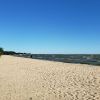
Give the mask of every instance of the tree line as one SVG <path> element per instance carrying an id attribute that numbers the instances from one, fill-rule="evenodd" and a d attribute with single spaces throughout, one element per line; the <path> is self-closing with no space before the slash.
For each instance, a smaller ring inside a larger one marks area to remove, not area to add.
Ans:
<path id="1" fill-rule="evenodd" d="M 4 49 L 0 47 L 0 56 L 3 55 L 13 55 L 17 53 L 13 51 L 4 51 Z"/>
<path id="2" fill-rule="evenodd" d="M 2 49 L 0 46 L 0 57 L 4 52 L 3 47 Z"/>

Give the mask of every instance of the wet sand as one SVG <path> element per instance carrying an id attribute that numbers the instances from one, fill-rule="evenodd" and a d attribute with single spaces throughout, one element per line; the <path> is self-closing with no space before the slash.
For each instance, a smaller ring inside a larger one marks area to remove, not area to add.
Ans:
<path id="1" fill-rule="evenodd" d="M 57 62 L 50 61 L 38 60 L 26 58 L 17 57 L 7 56 L 4 56 L 0 57 L 0 100 L 100 100 L 100 66 L 87 65 L 79 64 L 72 64 Z"/>

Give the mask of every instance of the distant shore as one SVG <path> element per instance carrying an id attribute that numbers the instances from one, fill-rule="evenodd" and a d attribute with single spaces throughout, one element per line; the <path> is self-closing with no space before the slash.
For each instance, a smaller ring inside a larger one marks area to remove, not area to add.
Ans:
<path id="1" fill-rule="evenodd" d="M 29 58 L 36 59 L 40 59 L 44 60 L 55 61 L 67 63 L 73 63 L 84 64 L 95 65 L 100 66 L 100 54 L 38 54 L 24 53 L 18 53 L 11 51 L 5 51 L 4 54 L 7 55 L 11 55 L 19 57 Z"/>

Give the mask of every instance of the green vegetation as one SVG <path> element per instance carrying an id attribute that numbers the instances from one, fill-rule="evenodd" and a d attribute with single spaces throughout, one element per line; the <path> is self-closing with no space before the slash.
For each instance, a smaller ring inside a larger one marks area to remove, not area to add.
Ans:
<path id="1" fill-rule="evenodd" d="M 13 55 L 17 53 L 13 51 L 4 51 L 4 53 L 2 54 L 7 55 Z"/>
<path id="2" fill-rule="evenodd" d="M 4 51 L 3 48 L 0 48 L 0 57 L 2 55 Z"/>

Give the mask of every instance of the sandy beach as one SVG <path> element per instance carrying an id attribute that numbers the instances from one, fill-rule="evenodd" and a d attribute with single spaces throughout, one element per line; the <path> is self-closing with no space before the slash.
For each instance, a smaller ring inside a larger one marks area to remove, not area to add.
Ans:
<path id="1" fill-rule="evenodd" d="M 9 56 L 3 56 L 1 57 L 0 58 L 0 100 L 100 100 L 100 66 L 87 65 L 77 64 L 71 64 L 59 62 L 48 61 L 42 60 L 38 60 L 26 58 L 17 57 Z"/>

